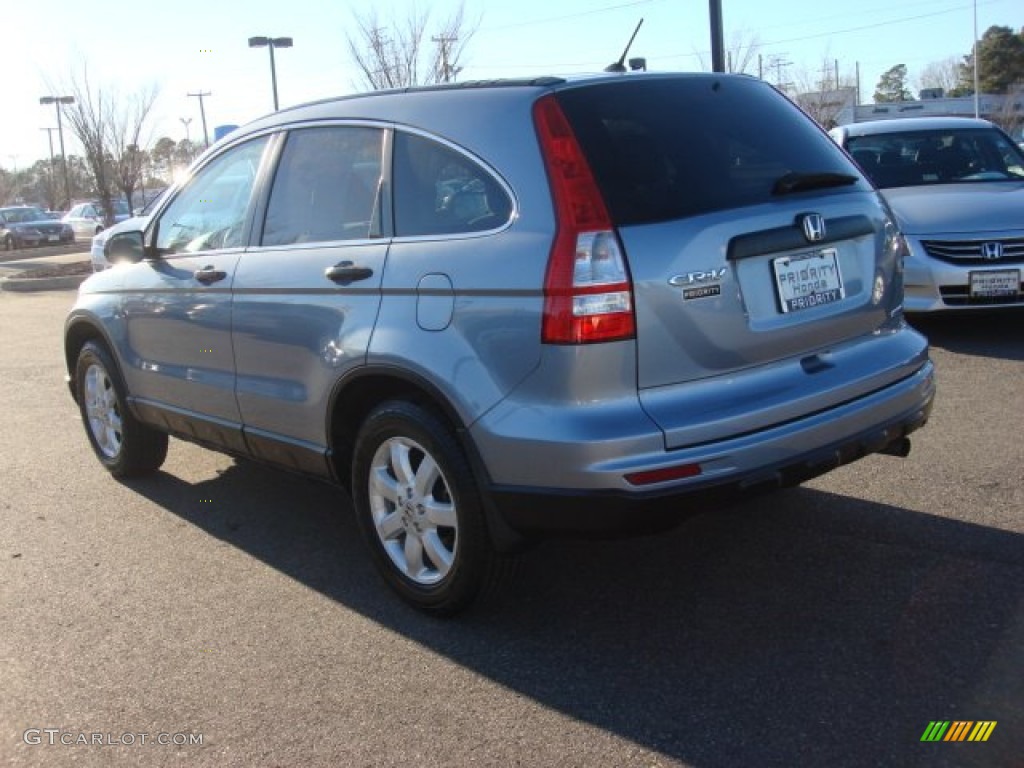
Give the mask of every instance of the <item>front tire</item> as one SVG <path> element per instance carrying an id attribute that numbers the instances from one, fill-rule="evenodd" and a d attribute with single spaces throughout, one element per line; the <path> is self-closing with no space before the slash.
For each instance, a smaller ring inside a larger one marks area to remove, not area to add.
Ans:
<path id="1" fill-rule="evenodd" d="M 452 615 L 468 607 L 481 593 L 498 585 L 505 577 L 512 562 L 495 551 L 486 526 L 480 492 L 462 450 L 448 426 L 432 412 L 412 402 L 396 401 L 381 404 L 368 415 L 359 432 L 353 458 L 353 495 L 358 522 L 378 570 L 397 593 L 416 608 L 435 615 Z"/>
<path id="2" fill-rule="evenodd" d="M 168 436 L 139 422 L 127 407 L 125 388 L 107 350 L 97 342 L 89 341 L 82 347 L 77 361 L 75 379 L 77 399 L 88 439 L 98 459 L 115 477 L 125 477 L 153 472 L 161 466 L 167 456 Z"/>

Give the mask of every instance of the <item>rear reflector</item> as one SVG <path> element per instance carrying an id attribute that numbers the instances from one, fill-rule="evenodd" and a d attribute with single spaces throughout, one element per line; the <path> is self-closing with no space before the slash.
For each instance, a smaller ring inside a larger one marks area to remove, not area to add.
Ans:
<path id="1" fill-rule="evenodd" d="M 698 476 L 702 471 L 699 464 L 686 464 L 649 471 L 633 473 L 625 475 L 625 479 L 632 485 L 646 485 Z"/>

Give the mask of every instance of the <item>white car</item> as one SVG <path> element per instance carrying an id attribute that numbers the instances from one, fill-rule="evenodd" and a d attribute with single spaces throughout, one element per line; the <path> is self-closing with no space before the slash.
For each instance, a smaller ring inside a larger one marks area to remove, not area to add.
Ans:
<path id="1" fill-rule="evenodd" d="M 86 238 L 97 234 L 105 228 L 105 215 L 99 201 L 77 203 L 62 217 L 62 222 L 68 225 L 74 232 L 76 237 Z M 112 202 L 115 224 L 127 219 L 132 215 L 127 205 L 123 200 L 113 200 Z"/>
<path id="2" fill-rule="evenodd" d="M 1024 307 L 1024 286 L 1021 281 L 1024 264 L 1024 154 L 1011 138 L 989 121 L 966 118 L 908 118 L 858 123 L 835 128 L 830 133 L 878 187 L 894 213 L 910 249 L 905 261 L 905 311 L 916 312 Z"/>

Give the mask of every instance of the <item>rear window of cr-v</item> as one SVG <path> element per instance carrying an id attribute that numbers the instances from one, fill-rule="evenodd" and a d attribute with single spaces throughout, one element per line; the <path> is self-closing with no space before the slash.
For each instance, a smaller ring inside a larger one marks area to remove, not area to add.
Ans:
<path id="1" fill-rule="evenodd" d="M 781 192 L 778 181 L 789 174 L 857 176 L 840 183 L 817 185 L 852 189 L 846 185 L 862 178 L 860 173 L 836 148 L 831 140 L 794 106 L 770 91 L 770 86 L 755 80 L 710 80 L 703 78 L 611 83 L 581 88 L 567 88 L 557 96 L 589 161 L 614 221 L 620 225 L 649 223 L 766 202 Z"/>

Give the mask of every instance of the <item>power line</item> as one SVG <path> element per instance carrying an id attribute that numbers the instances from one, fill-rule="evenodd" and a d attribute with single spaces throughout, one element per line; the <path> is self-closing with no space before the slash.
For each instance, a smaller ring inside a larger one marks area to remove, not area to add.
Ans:
<path id="1" fill-rule="evenodd" d="M 622 9 L 654 4 L 663 2 L 663 0 L 631 0 L 633 1 L 574 13 L 537 19 L 490 27 L 482 27 L 478 30 L 478 34 L 514 29 L 529 26 L 579 18 Z"/>
<path id="2" fill-rule="evenodd" d="M 955 8 L 903 17 L 840 29 L 772 41 L 759 42 L 759 46 L 763 48 L 770 46 L 799 42 L 861 31 L 950 14 L 961 11 L 969 6 L 963 5 Z M 688 58 L 693 56 L 708 55 L 708 51 L 702 51 L 695 54 L 648 55 L 648 61 Z M 990 0 L 989 5 L 999 0 Z"/>

